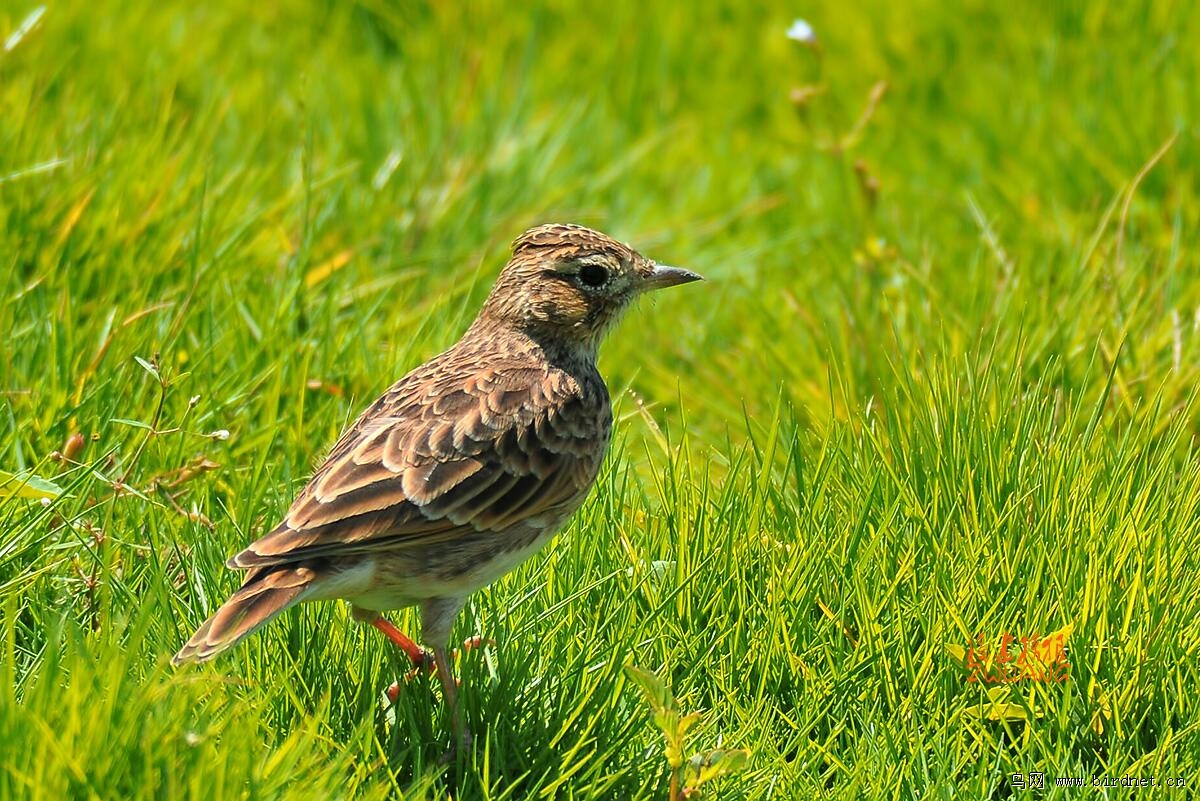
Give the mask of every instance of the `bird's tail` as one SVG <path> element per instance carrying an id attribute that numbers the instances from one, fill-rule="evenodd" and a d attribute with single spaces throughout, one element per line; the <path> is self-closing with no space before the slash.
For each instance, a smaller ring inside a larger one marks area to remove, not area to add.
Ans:
<path id="1" fill-rule="evenodd" d="M 248 576 L 245 582 L 197 631 L 171 660 L 176 665 L 191 661 L 205 661 L 232 647 L 292 605 L 303 599 L 317 574 L 307 566 L 281 565 L 256 569 Z"/>

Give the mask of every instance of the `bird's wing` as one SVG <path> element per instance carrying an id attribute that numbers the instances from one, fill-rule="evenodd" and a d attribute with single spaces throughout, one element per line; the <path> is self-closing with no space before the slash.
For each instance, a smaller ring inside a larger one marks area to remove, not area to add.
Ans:
<path id="1" fill-rule="evenodd" d="M 230 567 L 252 567 L 323 556 L 424 545 L 451 540 L 465 529 L 500 531 L 514 523 L 549 512 L 560 513 L 583 494 L 594 479 L 604 448 L 598 446 L 597 437 L 608 438 L 611 422 L 606 393 L 602 399 L 590 397 L 570 375 L 544 366 L 523 364 L 458 370 L 431 363 L 400 380 L 361 416 L 341 438 L 292 505 L 284 520 L 272 531 L 229 560 Z"/>

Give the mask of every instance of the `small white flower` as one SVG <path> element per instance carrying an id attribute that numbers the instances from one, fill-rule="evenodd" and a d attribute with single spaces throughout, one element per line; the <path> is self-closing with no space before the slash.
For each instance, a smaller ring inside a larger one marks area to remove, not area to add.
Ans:
<path id="1" fill-rule="evenodd" d="M 809 45 L 816 44 L 817 38 L 813 27 L 805 20 L 797 18 L 793 22 L 786 35 L 790 39 L 799 43 Z"/>
<path id="2" fill-rule="evenodd" d="M 210 436 L 214 439 L 223 441 L 229 439 L 230 435 L 230 431 L 226 429 L 218 429 L 220 430 L 213 431 Z"/>

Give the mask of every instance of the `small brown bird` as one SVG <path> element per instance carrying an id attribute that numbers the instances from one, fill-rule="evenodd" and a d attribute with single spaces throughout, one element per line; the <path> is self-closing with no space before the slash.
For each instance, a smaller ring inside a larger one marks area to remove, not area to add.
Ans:
<path id="1" fill-rule="evenodd" d="M 348 599 L 355 619 L 376 626 L 421 666 L 429 662 L 426 653 L 380 615 L 384 611 L 419 605 L 424 642 L 429 642 L 457 741 L 469 739 L 458 708 L 448 648 L 453 623 L 470 593 L 496 580 L 538 551 L 580 506 L 596 477 L 609 443 L 612 423 L 609 393 L 596 365 L 599 342 L 624 309 L 643 292 L 700 280 L 692 271 L 659 265 L 606 235 L 577 225 L 553 224 L 530 229 L 513 243 L 513 252 L 474 323 L 454 346 L 407 374 L 384 393 L 343 434 L 278 526 L 229 560 L 228 567 L 247 571 L 242 587 L 205 622 L 174 658 L 174 664 L 214 658 L 299 601 Z"/>

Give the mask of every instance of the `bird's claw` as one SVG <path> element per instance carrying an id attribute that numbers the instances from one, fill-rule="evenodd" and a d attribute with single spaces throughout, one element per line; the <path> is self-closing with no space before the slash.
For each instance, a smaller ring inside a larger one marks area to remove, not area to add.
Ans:
<path id="1" fill-rule="evenodd" d="M 405 673 L 400 681 L 394 682 L 384 691 L 391 702 L 398 700 L 401 690 L 401 686 L 415 679 L 423 674 L 432 674 L 436 672 L 436 665 L 432 652 L 426 649 L 422 653 L 419 662 L 414 659 L 414 667 Z M 496 639 L 474 636 L 464 640 L 460 648 L 452 651 L 453 657 L 457 659 L 461 653 L 474 650 L 478 650 L 486 646 L 496 647 Z M 469 742 L 469 732 L 466 736 Z M 460 682 L 456 678 L 456 684 Z"/>
<path id="2" fill-rule="evenodd" d="M 495 639 L 491 638 L 486 638 L 476 635 L 463 641 L 461 649 L 457 649 L 453 652 L 456 657 L 460 651 L 466 651 L 479 649 L 485 646 L 495 647 L 497 644 Z"/>

